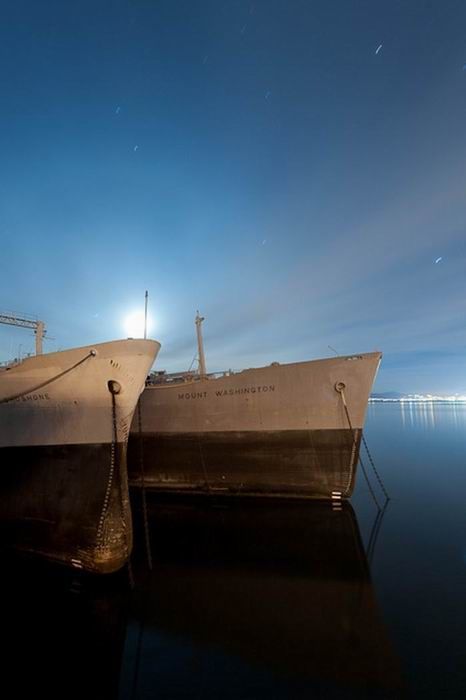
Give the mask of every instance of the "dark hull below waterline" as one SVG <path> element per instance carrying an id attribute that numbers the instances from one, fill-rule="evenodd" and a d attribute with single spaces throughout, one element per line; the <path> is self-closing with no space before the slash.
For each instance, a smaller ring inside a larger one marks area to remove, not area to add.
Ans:
<path id="1" fill-rule="evenodd" d="M 95 573 L 108 573 L 118 570 L 127 562 L 132 546 L 132 529 L 128 495 L 125 444 L 118 444 L 112 452 L 112 444 L 77 445 L 0 448 L 2 475 L 0 506 L 0 545 Z"/>
<path id="2" fill-rule="evenodd" d="M 141 460 L 143 465 L 145 487 L 159 491 L 203 493 L 221 493 L 227 495 L 252 495 L 326 499 L 332 498 L 334 492 L 340 493 L 342 498 L 349 498 L 353 490 L 362 431 L 338 430 L 246 432 L 222 432 L 179 434 L 130 434 L 128 451 L 128 467 L 131 486 L 141 486 Z"/>

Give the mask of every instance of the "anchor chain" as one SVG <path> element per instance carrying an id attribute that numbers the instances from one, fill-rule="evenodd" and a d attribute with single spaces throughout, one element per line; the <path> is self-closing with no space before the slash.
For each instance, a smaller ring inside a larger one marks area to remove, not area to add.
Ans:
<path id="1" fill-rule="evenodd" d="M 346 385 L 342 382 L 335 382 L 335 390 L 340 394 L 348 423 L 350 429 L 354 435 L 353 450 L 354 451 L 356 440 L 357 431 L 353 427 L 350 416 L 345 395 L 345 391 Z M 389 497 L 373 460 L 365 439 L 363 431 L 361 429 L 361 435 L 371 466 L 387 502 Z M 378 509 L 382 510 L 374 491 L 370 483 L 361 455 L 359 453 L 359 461 L 368 487 L 373 499 L 376 504 Z M 350 470 L 354 460 L 352 451 L 352 456 Z M 351 472 L 350 474 L 350 482 L 351 480 Z"/>
<path id="2" fill-rule="evenodd" d="M 141 494 L 143 514 L 143 520 L 145 537 L 147 561 L 149 570 L 152 571 L 152 559 L 150 535 L 148 520 L 146 495 L 145 478 L 143 445 L 142 426 L 142 417 L 141 413 L 140 396 L 137 405 L 138 424 L 139 442 L 139 457 L 141 480 Z"/>
<path id="3" fill-rule="evenodd" d="M 130 588 L 134 589 L 134 580 L 130 556 L 130 551 L 128 545 L 128 539 L 126 515 L 130 503 L 124 501 L 123 482 L 128 485 L 128 479 L 126 471 L 126 460 L 115 460 L 115 464 L 117 468 L 120 515 L 121 523 L 123 531 L 124 546 L 126 558 Z M 115 380 L 109 382 L 109 389 L 112 395 L 112 415 L 113 431 L 115 447 L 115 454 L 118 455 L 118 437 L 116 407 L 116 395 L 120 393 L 121 389 L 121 385 Z"/>
<path id="4" fill-rule="evenodd" d="M 380 487 L 383 492 L 385 496 L 386 500 L 389 500 L 390 498 L 385 488 L 381 478 L 375 465 L 372 456 L 370 452 L 365 438 L 364 433 L 362 433 L 362 439 L 371 465 Z"/>
<path id="5" fill-rule="evenodd" d="M 118 472 L 119 478 L 118 490 L 119 492 L 119 502 L 121 523 L 123 531 L 124 546 L 128 570 L 130 588 L 134 588 L 134 581 L 131 564 L 128 543 L 127 531 L 125 514 L 127 506 L 124 501 L 122 483 L 123 479 L 120 470 L 121 465 L 117 457 L 118 453 L 118 435 L 117 414 L 116 395 L 120 393 L 121 389 L 121 385 L 115 380 L 109 380 L 107 384 L 111 396 L 112 406 L 112 435 L 109 473 L 105 495 L 97 531 L 96 542 L 97 549 L 102 549 L 104 546 L 104 528 L 110 502 L 115 472 Z"/>
<path id="6" fill-rule="evenodd" d="M 361 456 L 359 456 L 359 460 L 368 488 L 375 503 L 379 511 L 380 509 L 381 511 L 381 507 L 376 496 L 369 479 L 363 462 Z"/>
<path id="7" fill-rule="evenodd" d="M 354 430 L 351 422 L 344 392 L 345 386 L 344 382 L 337 382 L 335 385 L 335 389 L 341 396 L 344 408 L 350 429 L 353 436 L 353 442 L 351 450 L 349 469 L 348 481 L 342 495 L 348 494 L 353 477 L 354 469 L 355 458 L 357 446 L 357 430 Z"/>
<path id="8" fill-rule="evenodd" d="M 119 383 L 112 380 L 108 382 L 108 388 L 111 395 L 112 409 L 112 437 L 110 453 L 110 463 L 109 474 L 101 513 L 98 526 L 97 535 L 97 547 L 100 548 L 104 547 L 103 536 L 104 526 L 108 511 L 110 500 L 116 465 L 116 455 L 118 435 L 117 431 L 116 408 L 116 394 L 118 391 Z"/>
<path id="9" fill-rule="evenodd" d="M 124 500 L 123 491 L 123 476 L 120 471 L 122 466 L 118 458 L 118 435 L 117 412 L 116 396 L 120 393 L 121 389 L 120 383 L 112 379 L 107 384 L 112 400 L 112 441 L 110 445 L 110 465 L 104 499 L 97 529 L 96 544 L 97 549 L 101 549 L 105 546 L 104 539 L 104 529 L 110 503 L 115 475 L 116 471 L 119 476 L 118 491 L 121 523 L 123 530 L 123 535 L 126 558 L 128 562 L 128 567 L 130 582 L 132 586 L 132 573 L 129 558 L 128 540 L 125 515 L 126 513 L 127 505 Z"/>
<path id="10" fill-rule="evenodd" d="M 368 543 L 366 549 L 366 554 L 368 561 L 369 565 L 371 567 L 373 559 L 379 534 L 384 516 L 388 506 L 390 498 L 387 498 L 382 509 L 378 510 L 372 529 Z"/>

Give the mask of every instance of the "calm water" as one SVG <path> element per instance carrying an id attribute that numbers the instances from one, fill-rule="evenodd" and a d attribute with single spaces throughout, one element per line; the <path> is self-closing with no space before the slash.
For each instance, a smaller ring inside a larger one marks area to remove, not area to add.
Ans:
<path id="1" fill-rule="evenodd" d="M 242 698 L 464 698 L 466 691 L 466 516 L 466 406 L 377 404 L 369 407 L 366 437 L 391 499 L 382 521 L 376 519 L 377 509 L 360 470 L 352 506 L 338 510 L 327 504 L 211 501 L 194 504 L 150 501 L 150 525 L 154 566 L 150 574 L 145 563 L 140 512 L 135 513 L 138 545 L 133 558 L 134 591 L 128 591 L 127 574 L 103 580 L 81 579 L 49 567 L 7 563 L 2 578 L 3 684 L 14 684 L 10 698 L 40 692 L 50 696 L 90 698 Z"/>

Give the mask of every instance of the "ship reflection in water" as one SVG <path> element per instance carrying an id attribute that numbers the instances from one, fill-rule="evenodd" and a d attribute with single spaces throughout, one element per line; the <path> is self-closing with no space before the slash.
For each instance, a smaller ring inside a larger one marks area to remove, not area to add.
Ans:
<path id="1" fill-rule="evenodd" d="M 2 633 L 2 693 L 4 698 L 64 698 L 68 700 L 117 698 L 125 635 L 129 593 L 127 578 L 117 574 L 101 577 L 83 574 L 47 562 L 18 558 L 11 554 L 8 559 L 3 558 L 0 584 Z"/>
<path id="2" fill-rule="evenodd" d="M 354 511 L 347 502 L 335 511 L 329 503 L 249 502 L 208 505 L 161 502 L 150 509 L 154 564 L 152 574 L 143 576 L 134 593 L 126 640 L 124 673 L 121 682 L 121 697 L 283 698 L 288 697 L 343 697 L 393 697 L 392 692 L 400 687 L 400 668 L 380 616 Z"/>
<path id="3" fill-rule="evenodd" d="M 42 692 L 48 696 L 106 698 L 200 698 L 399 697 L 401 678 L 399 665 L 377 607 L 367 563 L 354 511 L 347 502 L 335 510 L 330 503 L 240 502 L 150 501 L 149 520 L 154 570 L 147 570 L 141 512 L 135 512 L 136 546 L 133 556 L 134 589 L 130 592 L 127 572 L 97 579 L 46 566 L 10 565 L 2 579 L 3 635 L 8 644 L 7 677 L 10 672 L 19 696 L 23 685 L 32 684 L 35 694 Z"/>

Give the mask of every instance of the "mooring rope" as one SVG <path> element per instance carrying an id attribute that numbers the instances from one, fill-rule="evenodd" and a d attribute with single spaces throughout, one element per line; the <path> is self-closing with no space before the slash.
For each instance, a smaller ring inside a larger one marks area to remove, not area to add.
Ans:
<path id="1" fill-rule="evenodd" d="M 51 383 L 56 381 L 75 369 L 82 364 L 88 359 L 97 355 L 96 350 L 91 350 L 87 355 L 70 367 L 60 373 L 49 379 L 39 384 L 34 387 L 27 390 L 28 391 L 23 391 L 15 395 L 0 399 L 0 404 L 7 403 L 16 400 L 25 396 L 29 394 L 34 393 L 38 391 Z"/>

